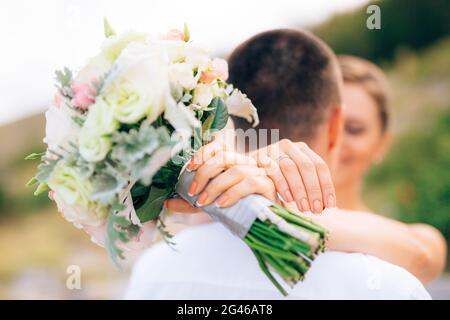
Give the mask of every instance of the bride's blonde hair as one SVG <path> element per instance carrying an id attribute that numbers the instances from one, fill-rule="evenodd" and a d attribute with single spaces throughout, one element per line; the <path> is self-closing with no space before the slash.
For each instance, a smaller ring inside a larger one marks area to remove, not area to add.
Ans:
<path id="1" fill-rule="evenodd" d="M 382 70 L 374 64 L 366 60 L 352 56 L 343 55 L 338 57 L 339 64 L 343 75 L 344 83 L 351 83 L 360 85 L 363 89 L 376 103 L 379 113 L 383 132 L 388 128 L 389 118 L 389 102 L 390 98 L 389 85 L 386 77 Z"/>

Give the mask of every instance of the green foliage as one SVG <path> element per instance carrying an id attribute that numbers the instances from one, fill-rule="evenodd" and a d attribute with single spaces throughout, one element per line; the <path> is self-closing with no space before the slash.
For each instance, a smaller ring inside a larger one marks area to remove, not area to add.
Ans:
<path id="1" fill-rule="evenodd" d="M 450 108 L 435 115 L 436 120 L 426 127 L 421 129 L 408 132 L 398 138 L 391 150 L 389 156 L 380 166 L 373 169 L 367 179 L 366 184 L 367 194 L 374 193 L 380 194 L 379 200 L 372 204 L 378 212 L 388 214 L 406 222 L 420 222 L 430 224 L 438 228 L 450 240 L 450 112 Z"/>
<path id="2" fill-rule="evenodd" d="M 95 174 L 95 179 L 93 179 L 93 188 L 91 196 L 93 200 L 97 201 L 104 205 L 109 205 L 115 201 L 118 193 L 128 184 L 128 180 L 123 177 L 117 170 L 108 163 L 105 163 L 104 168 Z"/>
<path id="3" fill-rule="evenodd" d="M 212 133 L 219 131 L 225 127 L 227 123 L 229 116 L 227 108 L 223 100 L 219 97 L 215 97 L 211 102 L 208 107 L 208 111 L 203 115 L 202 128 L 201 128 L 203 136 L 203 140 L 205 143 L 209 141 Z M 194 140 L 196 136 L 194 132 Z"/>
<path id="4" fill-rule="evenodd" d="M 112 37 L 112 36 L 116 35 L 115 31 L 114 30 L 107 19 L 105 17 L 103 21 L 104 27 L 104 34 L 106 38 Z"/>
<path id="5" fill-rule="evenodd" d="M 133 224 L 128 217 L 120 216 L 116 214 L 124 207 L 118 203 L 117 205 L 112 207 L 111 212 L 108 216 L 107 226 L 106 243 L 106 247 L 109 254 L 113 261 L 118 265 L 118 258 L 124 259 L 123 252 L 120 246 L 121 243 L 127 243 L 134 237 L 138 234 L 139 230 L 139 226 Z"/>
<path id="6" fill-rule="evenodd" d="M 139 128 L 135 129 L 134 128 L 128 131 L 123 131 L 113 132 L 112 141 L 115 145 L 111 156 L 113 160 L 125 163 L 129 162 L 133 163 L 156 150 L 159 145 L 157 130 L 146 122 L 143 122 Z"/>
<path id="7" fill-rule="evenodd" d="M 32 153 L 25 157 L 24 160 L 34 160 L 41 159 L 45 154 L 45 152 L 40 152 L 42 153 Z"/>
<path id="8" fill-rule="evenodd" d="M 53 156 L 54 157 L 45 156 L 47 155 L 42 156 L 42 160 L 40 164 L 38 166 L 38 172 L 35 176 L 35 179 L 40 183 L 44 183 L 48 182 L 48 180 L 56 165 L 61 158 L 61 156 L 53 151 L 49 150 L 49 151 Z"/>
<path id="9" fill-rule="evenodd" d="M 133 128 L 128 131 L 121 131 L 113 133 L 112 137 L 112 141 L 115 145 L 111 154 L 111 158 L 115 161 L 125 166 L 131 173 L 132 177 L 141 177 L 141 173 L 148 165 L 152 158 L 152 154 L 158 149 L 164 147 L 171 146 L 172 144 L 169 133 L 165 127 L 154 128 L 149 123 L 144 121 L 139 128 Z"/>
<path id="10" fill-rule="evenodd" d="M 211 103 L 211 107 L 214 108 L 213 115 L 214 113 L 214 119 L 211 125 L 210 129 L 218 131 L 222 129 L 226 126 L 229 116 L 228 111 L 226 106 L 221 98 L 217 97 L 213 99 Z"/>
<path id="11" fill-rule="evenodd" d="M 163 204 L 166 199 L 170 194 L 170 190 L 166 189 L 168 188 L 162 189 L 155 187 L 157 186 L 152 186 L 149 193 L 148 197 L 144 204 L 138 209 L 137 208 L 136 212 L 139 218 L 142 223 L 155 219 L 159 215 L 163 208 Z"/>
<path id="12" fill-rule="evenodd" d="M 57 82 L 56 88 L 57 87 L 60 94 L 65 97 L 71 99 L 73 95 L 71 87 L 73 76 L 72 72 L 69 68 L 65 67 L 63 68 L 65 69 L 55 71 L 55 78 Z"/>
<path id="13" fill-rule="evenodd" d="M 187 23 L 184 23 L 183 34 L 184 32 L 184 39 L 182 39 L 186 42 L 188 42 L 190 39 L 190 33 Z"/>

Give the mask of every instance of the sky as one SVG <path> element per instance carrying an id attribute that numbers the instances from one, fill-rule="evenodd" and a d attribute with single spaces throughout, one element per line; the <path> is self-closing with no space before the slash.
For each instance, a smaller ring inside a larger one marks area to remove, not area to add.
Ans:
<path id="1" fill-rule="evenodd" d="M 255 33 L 273 28 L 312 25 L 323 21 L 335 13 L 345 11 L 364 4 L 367 0 L 342 0 L 338 1 L 320 0 L 157 0 L 27 0 L 1 0 L 0 8 L 0 125 L 45 110 L 49 105 L 55 92 L 54 83 L 54 71 L 66 66 L 76 70 L 90 57 L 97 53 L 103 38 L 103 17 L 107 17 L 110 22 L 118 33 L 129 30 L 145 31 L 156 35 L 174 28 L 182 28 L 184 21 L 189 25 L 191 39 L 207 47 L 212 54 L 227 53 L 238 44 Z"/>

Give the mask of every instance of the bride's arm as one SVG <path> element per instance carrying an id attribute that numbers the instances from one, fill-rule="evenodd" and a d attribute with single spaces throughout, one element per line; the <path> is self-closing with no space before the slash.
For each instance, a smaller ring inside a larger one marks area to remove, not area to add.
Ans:
<path id="1" fill-rule="evenodd" d="M 428 274 L 424 276 L 430 280 L 434 279 L 436 277 L 444 270 L 446 262 L 447 248 L 446 240 L 441 233 L 437 229 L 432 226 L 424 224 L 411 224 L 407 226 L 411 229 L 411 230 L 420 240 L 428 249 L 431 253 L 433 260 L 428 270 Z"/>
<path id="2" fill-rule="evenodd" d="M 428 282 L 437 277 L 442 271 L 445 264 L 446 248 L 445 241 L 438 231 L 430 226 L 420 225 L 409 225 L 371 213 L 362 212 L 346 211 L 335 209 L 320 215 L 306 215 L 329 230 L 329 237 L 328 248 L 332 250 L 364 253 L 376 256 L 384 260 L 403 267 L 412 273 L 423 282 Z"/>

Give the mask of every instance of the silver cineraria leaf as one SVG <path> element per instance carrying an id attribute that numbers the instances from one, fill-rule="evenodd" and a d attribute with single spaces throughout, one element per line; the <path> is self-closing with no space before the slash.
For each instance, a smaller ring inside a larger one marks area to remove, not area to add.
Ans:
<path id="1" fill-rule="evenodd" d="M 118 193 L 127 185 L 129 181 L 116 169 L 110 164 L 106 162 L 104 167 L 101 169 L 97 169 L 96 173 L 93 177 L 93 183 L 92 181 L 93 190 L 91 196 L 92 200 L 97 201 L 104 205 L 111 205 L 116 199 Z"/>
<path id="2" fill-rule="evenodd" d="M 148 123 L 144 121 L 138 129 L 132 129 L 127 132 L 115 132 L 112 136 L 112 141 L 115 146 L 111 155 L 112 159 L 118 162 L 126 164 L 127 163 L 133 163 L 143 159 L 147 155 L 152 154 L 157 149 L 160 144 L 160 130 L 153 127 Z"/>

